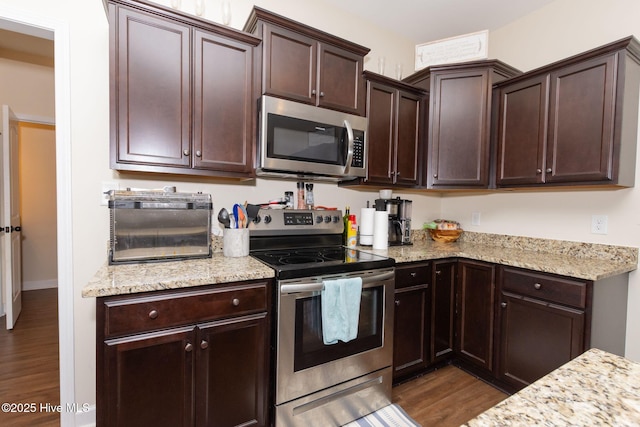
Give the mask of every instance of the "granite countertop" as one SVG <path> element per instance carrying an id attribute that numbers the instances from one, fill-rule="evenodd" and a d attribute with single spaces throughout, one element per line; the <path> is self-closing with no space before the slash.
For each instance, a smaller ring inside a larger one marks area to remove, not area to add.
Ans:
<path id="1" fill-rule="evenodd" d="M 82 290 L 82 297 L 97 297 L 190 287 L 239 281 L 271 278 L 275 276 L 275 271 L 260 262 L 250 257 L 224 257 L 221 252 L 215 252 L 211 258 L 164 262 L 126 264 L 116 265 L 105 265 L 99 269 L 91 280 Z"/>
<path id="2" fill-rule="evenodd" d="M 595 281 L 636 270 L 638 261 L 638 249 L 636 248 L 490 234 L 465 232 L 456 243 L 440 243 L 432 241 L 423 230 L 414 230 L 413 245 L 389 247 L 386 251 L 373 250 L 369 247 L 360 247 L 361 250 L 391 257 L 398 263 L 448 258 L 463 258 L 519 267 L 538 271 L 563 275 L 576 278 Z M 260 262 L 250 257 L 229 258 L 222 255 L 221 242 L 214 242 L 214 252 L 212 258 L 165 262 L 113 265 L 103 265 L 81 292 L 83 297 L 96 297 L 170 289 L 257 279 L 274 278 L 274 271 Z"/>
<path id="3" fill-rule="evenodd" d="M 468 427 L 545 426 L 640 426 L 640 364 L 598 349 L 591 349 L 515 394 L 463 425 Z"/>

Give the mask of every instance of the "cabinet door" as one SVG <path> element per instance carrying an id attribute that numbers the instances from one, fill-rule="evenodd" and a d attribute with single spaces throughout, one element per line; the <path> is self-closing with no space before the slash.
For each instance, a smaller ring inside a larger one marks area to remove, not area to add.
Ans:
<path id="1" fill-rule="evenodd" d="M 495 267 L 491 264 L 469 261 L 462 261 L 458 263 L 459 273 L 459 280 L 457 292 L 458 322 L 456 343 L 458 352 L 462 358 L 489 371 L 492 370 L 493 360 L 494 305 L 495 301 Z"/>
<path id="2" fill-rule="evenodd" d="M 455 325 L 455 261 L 434 261 L 433 265 L 432 290 L 431 331 L 432 340 L 431 351 L 431 360 L 435 362 L 445 359 L 452 355 L 454 347 Z"/>
<path id="3" fill-rule="evenodd" d="M 396 133 L 395 107 L 397 92 L 394 88 L 374 82 L 368 82 L 368 89 L 368 147 L 368 171 L 367 181 L 371 183 L 392 184 L 394 177 L 394 137 Z"/>
<path id="4" fill-rule="evenodd" d="M 111 47 L 112 87 L 111 136 L 112 140 L 111 155 L 111 167 L 117 169 L 119 164 L 179 166 L 189 167 L 190 159 L 187 154 L 190 147 L 190 28 L 161 17 L 117 6 L 110 5 L 112 17 L 118 24 L 111 26 Z"/>
<path id="5" fill-rule="evenodd" d="M 498 185 L 541 184 L 544 180 L 544 169 L 546 140 L 547 136 L 546 128 L 548 109 L 548 76 L 544 75 L 501 88 L 499 94 L 498 153 L 496 181 Z"/>
<path id="6" fill-rule="evenodd" d="M 317 105 L 328 108 L 348 112 L 353 114 L 364 115 L 365 95 L 364 81 L 362 77 L 363 67 L 363 57 L 340 48 L 324 43 L 319 43 L 318 52 L 318 63 L 319 77 L 317 99 Z"/>
<path id="7" fill-rule="evenodd" d="M 490 111 L 489 69 L 480 69 L 461 72 L 436 73 L 432 76 L 429 149 L 430 169 L 428 173 L 428 182 L 434 187 L 443 186 L 488 187 Z"/>
<path id="8" fill-rule="evenodd" d="M 422 112 L 421 105 L 421 98 L 403 91 L 399 91 L 397 98 L 397 124 L 396 153 L 395 157 L 396 183 L 410 185 L 418 185 L 419 175 L 419 157 L 420 119 Z"/>
<path id="9" fill-rule="evenodd" d="M 195 332 L 192 326 L 104 341 L 104 353 L 103 380 L 104 390 L 98 390 L 102 395 L 103 407 L 98 406 L 98 425 L 126 427 L 151 426 L 156 425 L 193 426 L 192 410 L 193 406 L 193 356 Z"/>
<path id="10" fill-rule="evenodd" d="M 313 39 L 296 32 L 290 31 L 283 28 L 265 24 L 263 37 L 264 49 L 263 89 L 264 93 L 283 97 L 309 104 L 316 104 L 316 68 L 317 42 Z"/>
<path id="11" fill-rule="evenodd" d="M 398 289 L 395 293 L 394 348 L 394 356 L 393 363 L 395 380 L 406 374 L 418 371 L 426 367 L 429 361 L 429 331 L 427 327 L 429 318 L 429 300 L 427 291 L 428 285 Z"/>
<path id="12" fill-rule="evenodd" d="M 498 364 L 499 377 L 518 388 L 528 385 L 582 353 L 584 349 L 584 326 L 585 312 L 509 293 L 502 292 L 500 313 L 501 319 L 500 352 Z"/>
<path id="13" fill-rule="evenodd" d="M 197 366 L 196 387 L 198 398 L 196 408 L 196 426 L 218 427 L 243 426 L 266 426 L 268 421 L 269 369 L 269 326 L 266 312 L 255 315 L 221 321 L 199 326 L 199 340 L 196 353 Z"/>
<path id="14" fill-rule="evenodd" d="M 612 179 L 612 170 L 615 103 L 615 84 L 617 69 L 617 54 L 597 58 L 567 67 L 551 73 L 550 91 L 551 95 L 549 121 L 549 131 L 545 181 L 552 182 L 608 181 Z"/>
<path id="15" fill-rule="evenodd" d="M 254 112 L 253 79 L 253 47 L 218 35 L 196 30 L 194 34 L 194 139 L 192 156 L 194 168 L 231 172 L 250 173 L 252 166 L 251 146 L 253 138 L 252 125 Z"/>

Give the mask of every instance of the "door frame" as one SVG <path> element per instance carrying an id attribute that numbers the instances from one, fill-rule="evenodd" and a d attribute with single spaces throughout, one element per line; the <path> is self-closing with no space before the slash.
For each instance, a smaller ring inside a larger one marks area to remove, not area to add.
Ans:
<path id="1" fill-rule="evenodd" d="M 12 30 L 54 40 L 54 70 L 56 141 L 57 242 L 58 260 L 58 298 L 59 342 L 60 393 L 60 403 L 64 409 L 75 402 L 75 366 L 73 274 L 72 217 L 71 145 L 71 127 L 69 26 L 67 22 L 0 4 L 0 24 L 11 26 Z M 80 414 L 63 410 L 60 414 L 60 426 L 73 426 L 92 422 Z"/>

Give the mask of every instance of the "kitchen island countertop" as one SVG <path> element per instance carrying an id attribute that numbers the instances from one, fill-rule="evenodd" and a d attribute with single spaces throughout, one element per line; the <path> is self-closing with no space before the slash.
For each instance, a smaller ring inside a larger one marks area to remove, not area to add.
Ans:
<path id="1" fill-rule="evenodd" d="M 468 427 L 547 426 L 636 426 L 640 425 L 640 364 L 598 349 L 591 349 L 496 405 L 463 425 Z"/>
<path id="2" fill-rule="evenodd" d="M 414 234 L 414 245 L 392 246 L 385 250 L 373 250 L 369 247 L 359 247 L 362 251 L 375 253 L 393 258 L 399 263 L 449 258 L 463 258 L 519 267 L 537 271 L 594 281 L 630 272 L 637 268 L 638 249 L 636 248 L 536 239 L 465 232 L 460 240 L 454 243 L 440 243 L 432 241 L 419 229 Z M 82 290 L 82 297 L 96 297 L 162 290 L 276 277 L 273 270 L 252 257 L 224 258 L 219 247 L 210 258 L 165 262 L 112 265 L 103 265 Z"/>

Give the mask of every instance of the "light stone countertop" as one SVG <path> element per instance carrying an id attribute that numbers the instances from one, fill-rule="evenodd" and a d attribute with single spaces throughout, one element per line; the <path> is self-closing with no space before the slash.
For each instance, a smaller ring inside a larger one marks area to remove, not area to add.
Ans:
<path id="1" fill-rule="evenodd" d="M 142 263 L 114 265 L 105 265 L 99 269 L 91 280 L 82 290 L 82 297 L 99 297 L 171 289 L 258 279 L 274 278 L 275 274 L 274 270 L 260 262 L 250 257 L 224 257 L 221 252 L 215 252 L 211 258 L 164 262 Z"/>
<path id="2" fill-rule="evenodd" d="M 525 388 L 463 425 L 469 427 L 550 426 L 548 427 L 581 426 L 640 426 L 640 364 L 598 349 L 591 349 Z"/>
<path id="3" fill-rule="evenodd" d="M 625 247 L 478 233 L 464 232 L 457 243 L 440 243 L 432 241 L 423 230 L 414 230 L 413 245 L 389 247 L 386 251 L 373 250 L 369 247 L 359 247 L 364 251 L 388 256 L 400 263 L 448 258 L 463 258 L 519 267 L 532 270 L 563 275 L 576 278 L 595 281 L 636 270 L 638 261 L 638 248 Z M 81 292 L 83 297 L 97 297 L 153 291 L 258 279 L 272 278 L 276 275 L 272 269 L 251 257 L 223 257 L 220 242 L 213 242 L 214 252 L 212 258 L 165 262 L 107 265 L 102 266 Z"/>

